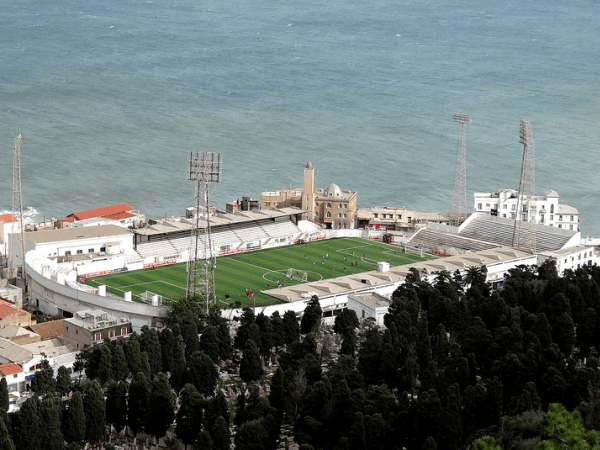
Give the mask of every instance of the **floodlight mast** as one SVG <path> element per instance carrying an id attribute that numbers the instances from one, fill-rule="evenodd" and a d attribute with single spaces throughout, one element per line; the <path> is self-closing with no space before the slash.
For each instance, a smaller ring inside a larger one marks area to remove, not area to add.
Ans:
<path id="1" fill-rule="evenodd" d="M 466 125 L 471 124 L 471 119 L 469 115 L 464 113 L 453 113 L 452 120 L 459 124 L 459 132 L 457 158 L 456 168 L 455 187 L 453 194 L 452 207 L 450 217 L 451 223 L 455 226 L 459 226 L 461 222 L 461 216 L 465 216 L 467 207 L 466 192 Z"/>
<path id="2" fill-rule="evenodd" d="M 517 203 L 513 233 L 512 246 L 514 248 L 536 252 L 536 235 L 534 223 L 536 214 L 535 189 L 535 163 L 534 144 L 531 132 L 531 127 L 529 121 L 521 120 L 520 123 L 519 142 L 523 144 L 522 163 L 519 190 L 517 198 Z M 526 234 L 522 229 L 522 222 L 529 222 L 531 226 Z"/>
<path id="3" fill-rule="evenodd" d="M 11 252 L 10 250 L 11 267 L 15 267 L 15 250 L 20 250 L 21 254 L 21 278 L 26 281 L 25 264 L 25 251 L 24 236 L 23 209 L 21 183 L 20 154 L 20 150 L 22 137 L 20 133 L 14 139 L 13 175 L 12 221 Z M 15 226 L 18 218 L 20 233 L 20 249 L 16 249 Z M 17 270 L 16 277 L 18 277 L 18 265 Z"/>
<path id="4" fill-rule="evenodd" d="M 210 223 L 210 184 L 221 183 L 222 166 L 220 154 L 208 152 L 190 152 L 189 179 L 195 183 L 195 200 L 194 223 L 192 230 L 190 256 L 190 261 L 188 265 L 188 271 L 186 299 L 205 302 L 207 315 L 210 303 L 216 303 L 216 297 L 214 281 L 214 272 L 216 268 L 216 255 L 213 248 Z"/>

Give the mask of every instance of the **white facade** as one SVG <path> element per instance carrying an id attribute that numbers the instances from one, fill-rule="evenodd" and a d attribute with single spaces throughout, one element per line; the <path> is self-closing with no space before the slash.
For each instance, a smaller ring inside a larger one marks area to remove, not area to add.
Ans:
<path id="1" fill-rule="evenodd" d="M 554 190 L 547 190 L 544 196 L 537 196 L 530 198 L 523 196 L 520 207 L 521 220 L 555 227 L 572 231 L 579 231 L 579 214 L 577 209 L 565 204 L 559 204 L 558 200 L 559 196 Z M 517 212 L 518 191 L 511 189 L 501 189 L 497 192 L 493 193 L 474 193 L 474 211 L 497 215 L 504 218 L 515 219 Z"/>
<path id="2" fill-rule="evenodd" d="M 584 246 L 579 246 L 550 252 L 544 252 L 539 255 L 540 263 L 548 259 L 555 260 L 557 269 L 559 275 L 562 276 L 566 270 L 575 270 L 585 266 L 589 266 L 597 264 L 597 256 L 594 247 Z"/>
<path id="3" fill-rule="evenodd" d="M 347 307 L 355 312 L 359 320 L 364 320 L 368 318 L 373 318 L 378 326 L 384 326 L 384 316 L 388 313 L 388 309 L 391 303 L 390 298 L 374 292 L 361 294 L 350 294 L 348 297 L 348 302 Z"/>

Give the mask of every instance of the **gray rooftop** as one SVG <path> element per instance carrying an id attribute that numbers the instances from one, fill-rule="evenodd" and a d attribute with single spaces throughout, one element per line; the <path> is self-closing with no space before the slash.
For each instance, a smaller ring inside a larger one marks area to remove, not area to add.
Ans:
<path id="1" fill-rule="evenodd" d="M 131 232 L 127 229 L 114 225 L 98 225 L 98 226 L 45 230 L 25 233 L 25 240 L 40 243 L 67 241 L 78 239 L 106 237 L 110 237 L 126 235 L 131 235 Z"/>

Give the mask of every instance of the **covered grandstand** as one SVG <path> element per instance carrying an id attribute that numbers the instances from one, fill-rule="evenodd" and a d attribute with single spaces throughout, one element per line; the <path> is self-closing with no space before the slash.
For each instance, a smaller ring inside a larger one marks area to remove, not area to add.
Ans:
<path id="1" fill-rule="evenodd" d="M 211 215 L 210 220 L 211 238 L 214 252 L 219 255 L 223 255 L 248 250 L 254 250 L 292 243 L 299 240 L 307 240 L 322 231 L 317 227 L 301 220 L 303 210 L 291 207 L 272 210 L 241 211 L 233 213 Z M 181 261 L 189 259 L 192 241 L 191 232 L 195 223 L 195 219 L 182 217 L 173 217 L 134 231 L 134 252 L 142 259 L 146 261 L 153 258 L 165 260 L 169 259 Z M 200 228 L 206 229 L 208 225 L 206 217 L 201 217 L 200 222 Z"/>
<path id="2" fill-rule="evenodd" d="M 483 213 L 474 213 L 459 227 L 453 227 L 444 225 L 430 224 L 419 230 L 406 242 L 410 245 L 416 246 L 447 254 L 459 254 L 469 251 L 478 251 L 512 245 L 515 220 L 488 215 Z M 580 232 L 557 228 L 539 224 L 528 224 L 520 228 L 520 242 L 532 242 L 531 233 L 535 233 L 536 252 L 553 251 L 578 246 L 581 240 Z"/>

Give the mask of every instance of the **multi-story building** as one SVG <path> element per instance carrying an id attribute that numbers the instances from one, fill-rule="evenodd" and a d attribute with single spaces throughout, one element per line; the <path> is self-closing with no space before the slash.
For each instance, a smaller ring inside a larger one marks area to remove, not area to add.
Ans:
<path id="1" fill-rule="evenodd" d="M 272 192 L 261 192 L 261 209 L 269 209 L 287 207 L 295 207 L 302 208 L 306 215 L 307 220 L 323 225 L 326 229 L 351 229 L 355 227 L 355 220 L 357 208 L 357 193 L 347 190 L 343 190 L 337 185 L 333 183 L 323 189 L 315 189 L 315 180 L 314 167 L 310 161 L 304 166 L 304 188 L 282 189 Z"/>
<path id="2" fill-rule="evenodd" d="M 115 317 L 101 310 L 83 310 L 75 313 L 74 317 L 63 320 L 64 328 L 63 339 L 66 345 L 70 345 L 76 349 L 81 350 L 87 346 L 91 346 L 98 343 L 102 343 L 105 338 L 114 339 L 123 338 L 129 336 L 132 332 L 132 324 L 128 319 Z"/>
<path id="3" fill-rule="evenodd" d="M 497 192 L 491 193 L 474 193 L 474 211 L 486 213 L 496 216 L 512 219 L 516 217 L 518 207 L 523 221 L 543 224 L 554 227 L 575 231 L 579 231 L 579 214 L 576 208 L 558 202 L 559 195 L 553 190 L 546 191 L 545 195 L 532 197 L 522 196 L 521 202 L 518 202 L 518 191 L 511 189 L 501 189 Z"/>

